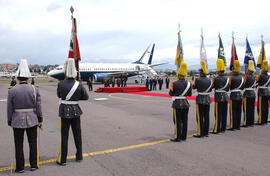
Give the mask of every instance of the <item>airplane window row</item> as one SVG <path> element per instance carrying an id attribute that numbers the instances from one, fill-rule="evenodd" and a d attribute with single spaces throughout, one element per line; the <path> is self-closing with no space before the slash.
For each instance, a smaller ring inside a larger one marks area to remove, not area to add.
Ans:
<path id="1" fill-rule="evenodd" d="M 122 71 L 125 70 L 136 70 L 133 68 L 94 68 L 95 71 L 106 70 L 118 70 Z M 81 68 L 82 71 L 89 71 L 92 69 L 88 68 Z"/>

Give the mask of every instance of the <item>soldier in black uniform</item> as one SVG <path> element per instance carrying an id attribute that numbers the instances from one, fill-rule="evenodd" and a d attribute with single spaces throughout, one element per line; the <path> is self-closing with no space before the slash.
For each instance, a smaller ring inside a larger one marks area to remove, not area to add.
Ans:
<path id="1" fill-rule="evenodd" d="M 156 88 L 157 82 L 157 78 L 155 77 L 152 79 L 153 83 L 153 89 L 151 90 L 158 90 Z"/>
<path id="2" fill-rule="evenodd" d="M 159 90 L 162 90 L 163 80 L 164 79 L 160 77 L 158 78 Z"/>
<path id="3" fill-rule="evenodd" d="M 173 96 L 173 100 L 174 100 L 172 105 L 173 111 L 173 119 L 175 126 L 175 137 L 171 139 L 171 141 L 176 142 L 185 141 L 187 136 L 188 117 L 188 113 L 190 105 L 186 99 L 186 96 L 191 96 L 192 94 L 192 87 L 191 83 L 185 80 L 185 78 L 187 75 L 187 65 L 183 60 L 177 73 L 177 75 L 179 80 L 172 83 L 171 86 L 169 93 L 170 96 Z"/>
<path id="4" fill-rule="evenodd" d="M 11 87 L 12 85 L 12 87 L 16 85 L 16 83 L 15 76 L 12 76 L 12 80 L 10 84 Z"/>
<path id="5" fill-rule="evenodd" d="M 60 150 L 58 158 L 56 163 L 63 166 L 66 165 L 67 152 L 68 148 L 68 139 L 69 129 L 71 125 L 76 148 L 77 149 L 76 156 L 76 161 L 80 162 L 83 158 L 82 153 L 82 149 L 81 126 L 81 122 L 80 116 L 82 113 L 81 109 L 78 103 L 79 100 L 88 100 L 88 95 L 85 89 L 80 82 L 76 81 L 75 79 L 77 75 L 77 71 L 76 71 L 74 59 L 68 59 L 67 64 L 65 70 L 66 80 L 58 84 L 57 91 L 57 95 L 60 99 L 59 114 L 60 119 L 61 137 Z"/>
<path id="6" fill-rule="evenodd" d="M 213 79 L 213 88 L 215 88 L 215 96 L 214 94 L 215 102 L 215 123 L 214 127 L 213 134 L 217 134 L 220 132 L 225 132 L 226 128 L 227 120 L 227 110 L 228 102 L 229 98 L 226 92 L 229 90 L 229 79 L 223 75 L 226 69 L 224 62 L 222 59 L 218 59 L 217 62 L 217 72 L 218 76 L 217 77 Z"/>
<path id="7" fill-rule="evenodd" d="M 255 76 L 253 74 L 256 70 L 255 71 L 254 62 L 251 60 L 249 60 L 247 72 L 244 79 L 245 82 L 244 87 L 244 95 L 243 93 L 244 98 L 243 103 L 244 121 L 243 123 L 244 127 L 253 126 L 254 124 L 254 119 L 255 105 L 255 101 L 256 95 L 254 89 L 256 82 Z"/>
<path id="8" fill-rule="evenodd" d="M 121 85 L 121 80 L 119 76 L 117 79 L 117 87 L 120 87 Z"/>
<path id="9" fill-rule="evenodd" d="M 169 87 L 170 79 L 167 75 L 165 80 L 166 84 L 166 89 L 170 88 Z"/>
<path id="10" fill-rule="evenodd" d="M 152 91 L 153 85 L 153 78 L 150 77 L 149 81 L 149 85 L 150 85 L 149 91 Z"/>
<path id="11" fill-rule="evenodd" d="M 230 85 L 230 126 L 230 130 L 240 130 L 241 119 L 242 105 L 242 93 L 244 82 L 244 78 L 240 75 L 239 74 L 241 70 L 239 60 L 235 60 L 232 72 L 232 77 L 231 75 L 229 83 Z"/>
<path id="12" fill-rule="evenodd" d="M 149 80 L 150 82 L 149 77 L 147 77 L 146 80 L 146 86 L 149 92 L 150 89 L 149 88 Z"/>
<path id="13" fill-rule="evenodd" d="M 128 77 L 126 72 L 123 77 L 123 87 L 127 87 L 127 83 Z"/>
<path id="14" fill-rule="evenodd" d="M 115 77 L 113 76 L 111 81 L 112 85 L 113 88 L 115 85 Z"/>
<path id="15" fill-rule="evenodd" d="M 260 125 L 267 124 L 268 122 L 268 114 L 269 108 L 268 106 L 269 102 L 270 92 L 268 88 L 270 81 L 268 74 L 269 69 L 268 62 L 267 60 L 264 60 L 263 63 L 261 70 L 261 74 L 256 78 L 256 80 L 258 84 L 258 103 L 257 107 L 258 117 L 258 124 Z"/>
<path id="16" fill-rule="evenodd" d="M 203 60 L 202 59 L 201 64 L 202 68 L 199 70 L 200 74 L 200 78 L 197 78 L 194 80 L 193 89 L 197 89 L 198 94 L 196 98 L 196 107 L 197 127 L 197 135 L 194 135 L 194 137 L 204 137 L 204 136 L 208 137 L 209 125 L 209 115 L 211 99 L 210 98 L 210 94 L 212 87 L 212 81 L 208 78 L 206 76 L 208 73 L 207 67 L 205 61 Z"/>
<path id="17" fill-rule="evenodd" d="M 35 83 L 34 78 L 32 78 L 31 83 L 33 86 Z"/>
<path id="18" fill-rule="evenodd" d="M 89 91 L 92 91 L 93 87 L 92 88 L 92 83 L 93 79 L 92 76 L 90 76 L 87 81 L 87 83 Z"/>

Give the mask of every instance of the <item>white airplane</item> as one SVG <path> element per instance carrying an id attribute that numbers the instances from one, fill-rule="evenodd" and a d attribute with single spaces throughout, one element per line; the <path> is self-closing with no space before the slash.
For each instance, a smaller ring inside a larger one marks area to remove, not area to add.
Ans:
<path id="1" fill-rule="evenodd" d="M 166 63 L 156 64 L 150 64 L 152 63 L 152 59 L 155 46 L 155 44 L 149 45 L 143 54 L 141 58 L 137 61 L 129 63 L 81 63 L 79 64 L 79 68 L 80 76 L 81 80 L 86 81 L 90 78 L 88 77 L 93 77 L 95 82 L 103 82 L 104 78 L 109 78 L 113 77 L 117 78 L 123 74 L 125 74 L 129 77 L 138 75 L 147 73 L 146 74 L 150 76 L 154 76 L 157 75 L 156 71 L 152 68 L 159 65 L 167 64 Z M 48 75 L 59 80 L 64 80 L 64 77 L 65 78 L 63 65 L 60 65 L 55 69 L 48 72 Z M 149 57 L 148 63 L 143 63 L 144 57 L 145 59 L 148 55 Z M 152 46 L 151 49 L 150 51 L 150 46 Z"/>

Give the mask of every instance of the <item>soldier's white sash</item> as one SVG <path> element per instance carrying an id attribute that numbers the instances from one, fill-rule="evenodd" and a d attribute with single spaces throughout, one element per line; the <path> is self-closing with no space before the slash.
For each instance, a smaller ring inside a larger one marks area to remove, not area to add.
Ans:
<path id="1" fill-rule="evenodd" d="M 75 92 L 79 85 L 79 83 L 80 82 L 76 81 L 75 82 L 69 93 L 67 95 L 65 100 L 68 101 L 72 96 Z"/>

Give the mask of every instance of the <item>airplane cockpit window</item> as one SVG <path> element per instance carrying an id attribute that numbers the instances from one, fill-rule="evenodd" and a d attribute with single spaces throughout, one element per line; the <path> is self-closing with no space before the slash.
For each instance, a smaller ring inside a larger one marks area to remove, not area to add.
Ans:
<path id="1" fill-rule="evenodd" d="M 63 68 L 63 66 L 60 66 L 56 67 L 56 70 L 62 70 Z"/>

